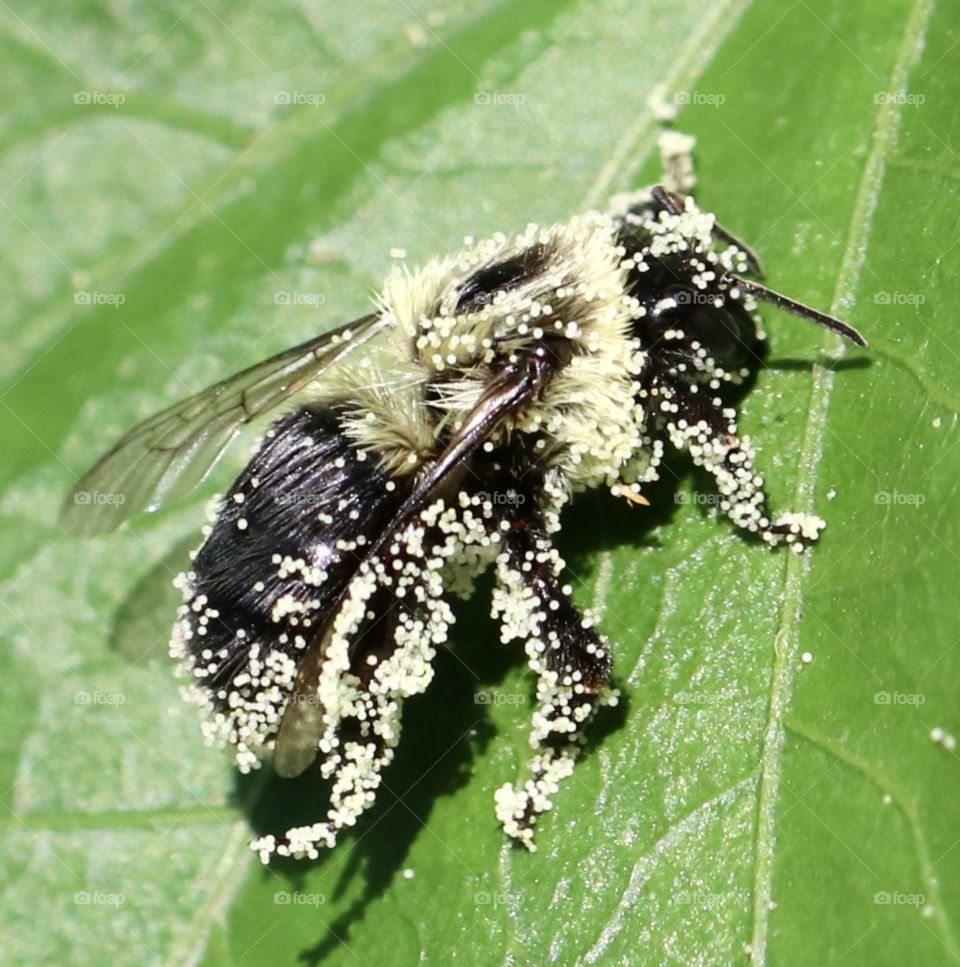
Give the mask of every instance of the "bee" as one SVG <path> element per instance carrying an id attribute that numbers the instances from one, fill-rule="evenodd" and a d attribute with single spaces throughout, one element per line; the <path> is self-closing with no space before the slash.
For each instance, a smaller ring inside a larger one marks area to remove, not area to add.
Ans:
<path id="1" fill-rule="evenodd" d="M 577 491 L 600 486 L 639 505 L 669 446 L 686 452 L 715 479 L 722 508 L 735 525 L 769 543 L 801 551 L 818 538 L 825 522 L 809 513 L 769 513 L 753 450 L 738 430 L 737 411 L 723 402 L 722 387 L 748 376 L 765 340 L 756 306 L 763 301 L 866 346 L 856 329 L 749 279 L 762 271 L 756 256 L 687 195 L 660 184 L 605 212 L 592 211 L 560 224 L 492 237 L 414 270 L 393 268 L 368 315 L 253 366 L 159 413 L 128 432 L 78 483 L 64 510 L 64 522 L 78 535 L 108 532 L 137 510 L 154 510 L 197 486 L 242 426 L 289 399 L 297 403 L 268 427 L 251 461 L 216 505 L 188 571 L 176 580 L 184 595 L 170 643 L 211 743 L 231 745 L 243 773 L 270 759 L 279 776 L 295 777 L 315 764 L 332 785 L 324 818 L 251 843 L 265 863 L 273 856 L 315 857 L 370 806 L 400 738 L 402 702 L 429 687 L 436 650 L 446 646 L 455 617 L 448 599 L 468 593 L 477 574 L 492 567 L 497 581 L 491 603 L 504 642 L 521 642 L 537 684 L 530 736 L 533 753 L 526 779 L 495 792 L 495 812 L 507 834 L 532 850 L 535 823 L 572 767 L 594 709 L 616 703 L 610 645 L 593 618 L 575 605 L 554 540 L 562 509 Z M 118 499 L 79 502 L 76 495 L 93 492 Z"/>

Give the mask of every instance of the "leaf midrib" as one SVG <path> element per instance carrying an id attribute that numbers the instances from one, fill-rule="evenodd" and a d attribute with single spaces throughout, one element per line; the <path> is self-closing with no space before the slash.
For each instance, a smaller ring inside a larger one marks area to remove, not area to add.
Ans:
<path id="1" fill-rule="evenodd" d="M 811 571 L 809 555 L 791 555 L 786 564 L 784 596 L 775 643 L 768 716 L 762 749 L 754 871 L 753 927 L 750 948 L 751 963 L 757 967 L 767 963 L 770 912 L 772 908 L 776 817 L 783 766 L 786 712 L 792 697 L 792 681 L 799 654 L 799 630 L 805 577 Z M 833 315 L 848 313 L 855 302 L 860 276 L 866 260 L 868 240 L 883 181 L 886 157 L 895 149 L 899 134 L 902 104 L 879 105 L 872 144 L 859 185 L 830 310 Z M 826 422 L 835 375 L 833 367 L 817 362 L 814 367 L 810 401 L 799 458 L 794 505 L 797 510 L 812 508 L 819 462 L 826 436 Z M 922 53 L 923 42 L 935 5 L 935 0 L 915 0 L 906 21 L 902 40 L 891 75 L 889 90 L 907 90 L 910 73 Z M 845 346 L 836 335 L 828 334 L 824 342 L 824 353 L 833 363 L 844 355 Z M 938 921 L 947 938 L 951 935 L 939 909 Z"/>

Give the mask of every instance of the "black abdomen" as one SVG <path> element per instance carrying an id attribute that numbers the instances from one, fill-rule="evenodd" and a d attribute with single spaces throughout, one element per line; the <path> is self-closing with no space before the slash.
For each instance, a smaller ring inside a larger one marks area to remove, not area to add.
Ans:
<path id="1" fill-rule="evenodd" d="M 221 705 L 226 696 L 216 697 L 247 665 L 252 645 L 257 644 L 261 661 L 273 650 L 295 656 L 332 621 L 343 590 L 356 571 L 365 545 L 372 543 L 402 502 L 407 490 L 402 482 L 393 482 L 378 466 L 375 457 L 361 454 L 343 432 L 339 411 L 329 407 L 318 409 L 303 408 L 285 415 L 270 427 L 259 451 L 229 489 L 211 533 L 196 556 L 187 611 L 193 632 L 187 644 L 196 670 L 207 669 L 207 674 L 196 675 L 210 691 L 215 705 Z"/>

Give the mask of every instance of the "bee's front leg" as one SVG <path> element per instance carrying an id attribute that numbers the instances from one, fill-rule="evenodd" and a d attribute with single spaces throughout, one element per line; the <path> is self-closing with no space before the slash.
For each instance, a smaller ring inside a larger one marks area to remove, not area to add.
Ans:
<path id="1" fill-rule="evenodd" d="M 748 438 L 739 434 L 736 409 L 724 406 L 704 385 L 696 387 L 677 381 L 659 385 L 659 399 L 669 404 L 670 415 L 661 421 L 664 430 L 674 445 L 689 452 L 695 464 L 702 467 L 713 476 L 719 493 L 719 505 L 734 524 L 758 536 L 771 545 L 788 544 L 798 553 L 817 540 L 825 522 L 811 514 L 788 512 L 771 519 L 766 508 L 764 481 L 755 464 L 755 454 Z"/>

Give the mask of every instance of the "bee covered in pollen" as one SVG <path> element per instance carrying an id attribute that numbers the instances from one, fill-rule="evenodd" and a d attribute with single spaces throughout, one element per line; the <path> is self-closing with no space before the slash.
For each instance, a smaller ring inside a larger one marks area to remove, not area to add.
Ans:
<path id="1" fill-rule="evenodd" d="M 495 569 L 492 609 L 504 641 L 522 644 L 536 683 L 528 777 L 496 791 L 496 813 L 507 834 L 533 850 L 533 827 L 573 765 L 594 708 L 615 702 L 610 644 L 591 618 L 575 606 L 554 541 L 562 509 L 576 491 L 600 486 L 639 504 L 668 447 L 684 450 L 715 479 L 721 507 L 734 524 L 767 542 L 801 551 L 819 536 L 824 521 L 804 513 L 770 514 L 751 448 L 739 435 L 736 412 L 721 399 L 723 385 L 745 377 L 764 340 L 755 305 L 766 301 L 865 345 L 857 330 L 745 277 L 760 272 L 754 255 L 681 192 L 659 185 L 606 213 L 592 211 L 560 224 L 487 239 L 415 270 L 393 268 L 369 315 L 273 357 L 172 406 L 133 429 L 80 480 L 75 491 L 124 494 L 124 501 L 64 505 L 64 521 L 77 533 L 105 532 L 139 509 L 153 509 L 194 489 L 242 426 L 288 398 L 296 405 L 268 427 L 255 455 L 218 504 L 189 570 L 177 580 L 184 596 L 171 642 L 211 742 L 231 745 L 244 773 L 269 760 L 281 776 L 296 776 L 315 764 L 331 784 L 329 804 L 318 822 L 258 838 L 252 845 L 265 862 L 272 856 L 315 857 L 370 806 L 399 740 L 403 701 L 429 687 L 436 651 L 448 645 L 454 614 L 448 598 L 467 593 L 481 570 Z"/>

